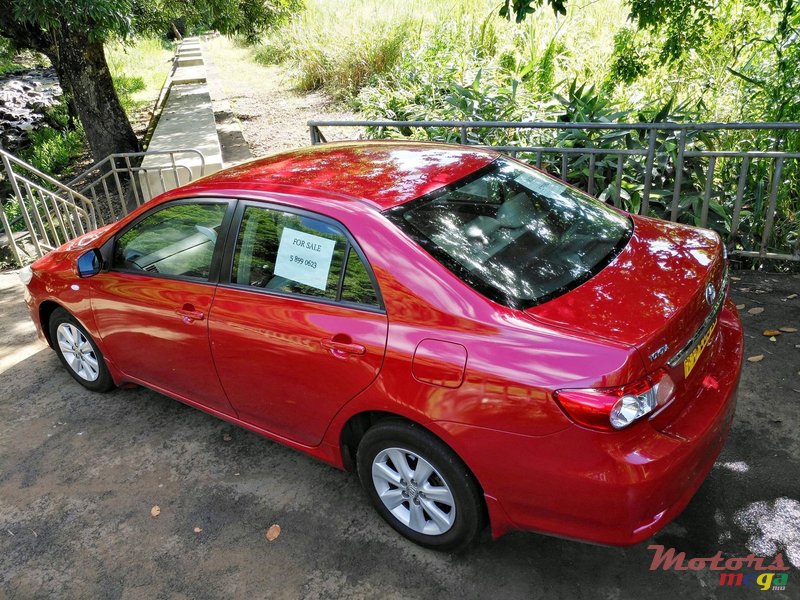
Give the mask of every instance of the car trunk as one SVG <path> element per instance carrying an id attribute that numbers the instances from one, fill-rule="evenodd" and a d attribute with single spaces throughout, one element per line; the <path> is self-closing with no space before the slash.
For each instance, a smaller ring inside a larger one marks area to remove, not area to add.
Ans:
<path id="1" fill-rule="evenodd" d="M 529 316 L 539 322 L 630 345 L 640 351 L 647 374 L 665 365 L 691 341 L 711 313 L 714 299 L 707 298 L 707 285 L 713 284 L 715 298 L 719 298 L 725 269 L 722 246 L 717 235 L 709 231 L 642 217 L 633 217 L 634 227 L 632 238 L 620 254 L 600 273 L 570 292 L 526 311 Z"/>

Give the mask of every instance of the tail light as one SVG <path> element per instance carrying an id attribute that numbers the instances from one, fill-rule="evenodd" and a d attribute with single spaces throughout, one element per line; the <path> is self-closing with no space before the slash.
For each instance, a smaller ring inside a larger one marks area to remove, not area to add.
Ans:
<path id="1" fill-rule="evenodd" d="M 674 395 L 675 385 L 666 370 L 662 369 L 637 382 L 623 386 L 611 388 L 583 389 L 566 389 L 557 391 L 555 395 L 556 400 L 564 412 L 578 424 L 601 431 L 613 431 L 625 428 L 645 416 L 654 412 L 669 403 Z"/>

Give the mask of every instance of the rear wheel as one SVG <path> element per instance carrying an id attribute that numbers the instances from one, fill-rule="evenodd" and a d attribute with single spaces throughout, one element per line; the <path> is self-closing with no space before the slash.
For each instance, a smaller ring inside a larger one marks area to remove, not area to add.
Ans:
<path id="1" fill-rule="evenodd" d="M 367 431 L 359 444 L 357 457 L 358 471 L 361 482 L 377 511 L 391 526 L 406 537 L 423 546 L 439 550 L 462 550 L 472 544 L 482 531 L 485 522 L 482 495 L 474 477 L 454 452 L 429 432 L 416 425 L 398 421 L 387 421 L 376 425 Z"/>
<path id="2" fill-rule="evenodd" d="M 91 337 L 72 315 L 62 308 L 58 308 L 52 313 L 49 323 L 49 333 L 55 350 L 60 360 L 72 377 L 86 388 L 92 391 L 104 392 L 113 388 L 114 384 L 101 352 Z"/>

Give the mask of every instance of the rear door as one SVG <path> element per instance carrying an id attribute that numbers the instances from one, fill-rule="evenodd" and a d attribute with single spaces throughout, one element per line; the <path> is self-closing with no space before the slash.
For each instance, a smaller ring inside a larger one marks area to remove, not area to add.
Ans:
<path id="1" fill-rule="evenodd" d="M 226 232 L 233 214 L 233 202 L 225 200 L 180 200 L 159 205 L 126 227 L 115 237 L 110 269 L 91 278 L 93 312 L 108 356 L 122 372 L 131 378 L 153 387 L 229 415 L 234 414 L 215 372 L 208 340 L 208 315 L 215 292 L 223 241 L 217 233 Z"/>
<path id="2" fill-rule="evenodd" d="M 242 420 L 305 445 L 318 445 L 337 410 L 374 380 L 382 366 L 387 334 L 387 319 L 374 278 L 362 253 L 341 224 L 316 214 L 258 203 L 240 202 L 234 222 L 239 224 L 238 231 L 229 242 L 228 257 L 209 319 L 212 353 L 225 392 Z"/>

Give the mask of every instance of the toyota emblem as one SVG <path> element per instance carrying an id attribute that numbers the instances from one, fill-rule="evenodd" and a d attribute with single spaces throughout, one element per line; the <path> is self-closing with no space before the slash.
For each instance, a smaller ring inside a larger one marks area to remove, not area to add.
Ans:
<path id="1" fill-rule="evenodd" d="M 705 292 L 705 299 L 709 305 L 713 305 L 716 298 L 716 291 L 713 284 L 709 283 L 706 287 Z"/>

